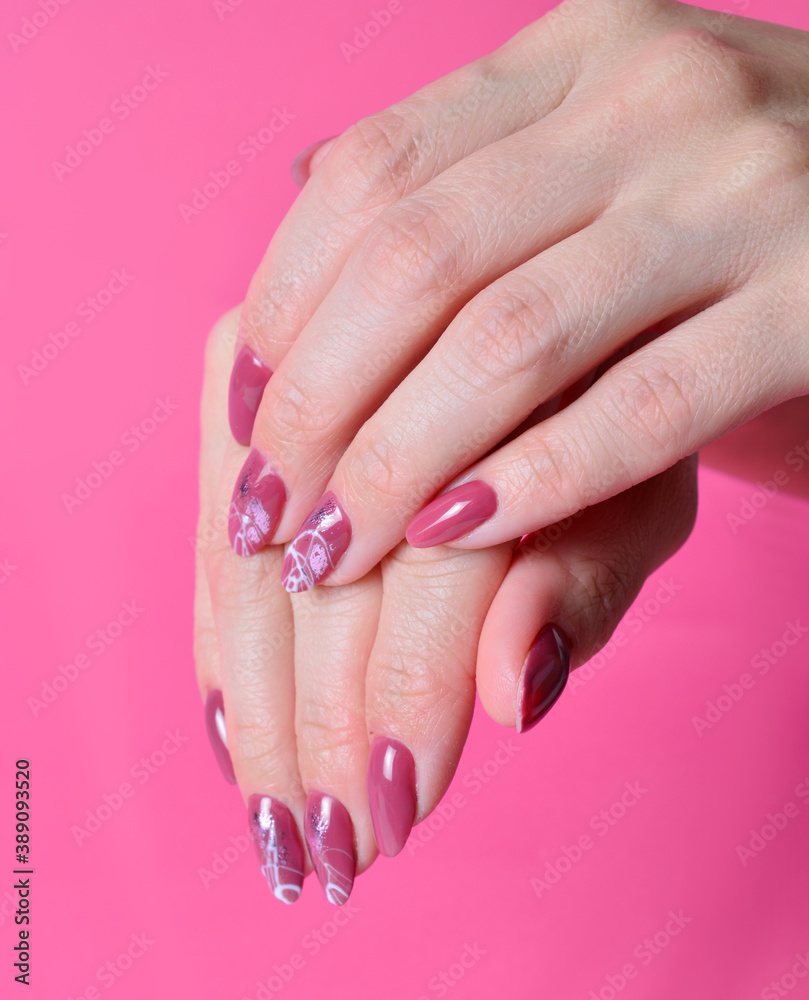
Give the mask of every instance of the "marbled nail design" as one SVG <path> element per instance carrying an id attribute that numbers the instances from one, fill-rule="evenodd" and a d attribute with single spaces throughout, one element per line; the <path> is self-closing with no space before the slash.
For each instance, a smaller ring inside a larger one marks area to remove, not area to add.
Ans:
<path id="1" fill-rule="evenodd" d="M 414 759 L 408 748 L 400 741 L 387 737 L 376 737 L 370 749 L 367 777 L 369 804 L 376 843 L 382 856 L 392 857 L 398 854 L 405 845 L 416 815 L 417 803 L 415 782 L 416 776 Z"/>
<path id="2" fill-rule="evenodd" d="M 356 865 L 353 825 L 347 810 L 339 800 L 332 796 L 321 792 L 310 792 L 307 800 L 305 819 L 305 836 L 311 859 L 327 898 L 333 905 L 343 905 L 347 900 L 352 888 Z"/>
<path id="3" fill-rule="evenodd" d="M 556 702 L 564 689 L 569 675 L 569 644 L 563 632 L 555 625 L 549 624 L 540 631 L 525 660 L 520 681 L 517 720 L 517 731 L 522 734 L 537 724 Z"/>
<path id="4" fill-rule="evenodd" d="M 253 449 L 242 467 L 234 489 L 230 507 L 228 525 L 230 542 L 237 555 L 250 556 L 264 547 L 270 540 L 276 529 L 286 497 L 286 491 L 283 482 L 274 468 L 257 449 Z"/>
<path id="5" fill-rule="evenodd" d="M 235 439 L 239 444 L 249 445 L 256 415 L 267 383 L 273 373 L 251 348 L 245 345 L 239 352 L 235 360 L 230 379 L 228 405 L 230 428 Z"/>
<path id="6" fill-rule="evenodd" d="M 275 897 L 284 903 L 291 904 L 297 900 L 302 890 L 304 875 L 304 851 L 297 825 L 291 812 L 286 806 L 267 795 L 252 794 L 248 802 L 248 816 L 251 835 L 262 871 Z"/>
<path id="7" fill-rule="evenodd" d="M 438 497 L 423 509 L 409 524 L 406 531 L 406 538 L 410 545 L 417 548 L 433 546 L 451 541 L 471 531 L 492 516 L 497 508 L 497 496 L 493 488 L 484 481 L 473 480 L 452 489 Z"/>
<path id="8" fill-rule="evenodd" d="M 305 520 L 291 543 L 282 567 L 282 582 L 285 589 L 292 593 L 306 591 L 330 574 L 347 548 L 351 538 L 351 525 L 347 515 L 332 492 L 324 495 Z"/>
<path id="9" fill-rule="evenodd" d="M 205 717 L 207 733 L 215 756 L 224 777 L 230 784 L 236 784 L 236 779 L 228 748 L 225 724 L 224 708 L 222 692 L 218 690 L 212 690 L 208 695 L 205 706 Z"/>

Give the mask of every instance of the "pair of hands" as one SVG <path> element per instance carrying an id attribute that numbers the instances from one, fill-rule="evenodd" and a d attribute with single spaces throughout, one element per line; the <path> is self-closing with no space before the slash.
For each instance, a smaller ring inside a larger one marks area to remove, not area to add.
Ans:
<path id="1" fill-rule="evenodd" d="M 198 674 L 220 760 L 246 796 L 261 865 L 278 899 L 295 900 L 312 861 L 332 903 L 346 900 L 355 872 L 401 849 L 412 824 L 432 811 L 452 778 L 471 718 L 475 686 L 488 713 L 500 723 L 526 729 L 548 709 L 568 673 L 603 646 L 649 572 L 681 546 L 694 522 L 695 450 L 770 407 L 808 392 L 809 44 L 801 32 L 658 0 L 568 0 L 493 53 L 351 127 L 304 159 L 310 179 L 274 236 L 241 310 L 222 319 L 208 343 L 204 395 L 196 644 Z M 462 487 L 419 510 L 460 476 Z M 542 528 L 516 549 L 513 539 Z"/>

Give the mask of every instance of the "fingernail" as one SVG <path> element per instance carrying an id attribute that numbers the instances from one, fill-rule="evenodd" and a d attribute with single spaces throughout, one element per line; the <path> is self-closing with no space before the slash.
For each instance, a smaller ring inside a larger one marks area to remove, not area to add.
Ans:
<path id="1" fill-rule="evenodd" d="M 336 136 L 320 140 L 308 146 L 296 155 L 291 164 L 291 174 L 294 182 L 298 187 L 303 187 L 310 175 L 312 167 L 312 161 L 314 154 L 328 143 L 331 143 Z"/>
<path id="2" fill-rule="evenodd" d="M 440 496 L 424 508 L 410 523 L 406 531 L 407 542 L 415 548 L 428 547 L 452 541 L 474 529 L 493 515 L 497 507 L 497 495 L 490 485 L 480 480 L 473 480 L 457 487 Z"/>
<path id="3" fill-rule="evenodd" d="M 324 579 L 333 571 L 349 544 L 352 532 L 349 518 L 333 493 L 329 492 L 323 496 L 304 521 L 290 545 L 282 566 L 282 584 L 287 591 L 293 593 L 305 591 Z"/>
<path id="4" fill-rule="evenodd" d="M 286 497 L 285 486 L 277 472 L 258 450 L 253 449 L 242 467 L 235 486 L 229 511 L 228 525 L 230 542 L 235 553 L 241 556 L 250 556 L 262 549 L 270 540 L 276 529 Z"/>
<path id="5" fill-rule="evenodd" d="M 417 802 L 415 783 L 415 762 L 408 748 L 400 741 L 387 737 L 378 737 L 373 741 L 370 752 L 367 776 L 369 803 L 375 839 L 381 854 L 388 857 L 396 856 L 404 847 L 416 816 Z"/>
<path id="6" fill-rule="evenodd" d="M 290 810 L 283 804 L 267 795 L 252 794 L 248 802 L 249 828 L 261 869 L 275 897 L 285 903 L 290 904 L 296 901 L 302 890 L 304 875 L 304 850 L 296 822 Z"/>
<path id="7" fill-rule="evenodd" d="M 205 705 L 205 717 L 207 733 L 215 756 L 224 777 L 230 784 L 235 784 L 236 780 L 231 758 L 228 750 L 222 692 L 218 690 L 212 690 L 208 695 Z"/>
<path id="8" fill-rule="evenodd" d="M 521 675 L 517 727 L 519 734 L 528 731 L 547 713 L 561 695 L 569 676 L 569 644 L 562 631 L 552 624 L 541 629 L 526 658 Z"/>
<path id="9" fill-rule="evenodd" d="M 230 427 L 234 438 L 240 445 L 249 445 L 257 411 L 267 383 L 273 373 L 251 348 L 245 345 L 239 352 L 235 360 L 230 379 L 228 407 Z"/>
<path id="10" fill-rule="evenodd" d="M 356 863 L 353 827 L 348 811 L 337 798 L 321 792 L 310 792 L 307 800 L 305 820 L 305 837 L 314 868 L 328 900 L 335 905 L 341 905 L 346 902 L 352 889 Z"/>

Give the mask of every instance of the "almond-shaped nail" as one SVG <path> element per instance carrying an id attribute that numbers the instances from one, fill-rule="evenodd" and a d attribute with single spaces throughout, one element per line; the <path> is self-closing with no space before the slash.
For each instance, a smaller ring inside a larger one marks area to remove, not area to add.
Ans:
<path id="1" fill-rule="evenodd" d="M 238 556 L 251 556 L 266 546 L 275 532 L 286 497 L 286 490 L 283 482 L 275 469 L 258 450 L 252 449 L 239 474 L 234 490 L 229 511 L 228 526 L 231 545 Z"/>
<path id="2" fill-rule="evenodd" d="M 282 566 L 282 584 L 287 591 L 293 593 L 306 591 L 327 577 L 334 569 L 350 543 L 352 533 L 349 518 L 334 494 L 330 492 L 324 495 L 306 518 L 289 547 Z"/>
<path id="3" fill-rule="evenodd" d="M 296 901 L 302 891 L 305 863 L 303 846 L 298 828 L 291 811 L 282 803 L 267 795 L 253 794 L 248 801 L 249 828 L 261 869 L 275 897 L 285 903 L 290 904 Z"/>
<path id="4" fill-rule="evenodd" d="M 352 889 L 356 865 L 353 825 L 348 812 L 341 802 L 331 795 L 316 791 L 310 793 L 307 799 L 305 818 L 305 837 L 313 865 L 329 902 L 340 906 L 346 902 Z"/>
<path id="5" fill-rule="evenodd" d="M 230 784 L 235 784 L 236 780 L 232 762 L 228 749 L 225 723 L 224 706 L 222 692 L 218 690 L 212 690 L 207 697 L 205 705 L 205 717 L 207 733 L 215 756 L 224 777 Z"/>
<path id="6" fill-rule="evenodd" d="M 296 155 L 291 164 L 291 173 L 294 183 L 299 187 L 303 187 L 306 182 L 309 178 L 311 171 L 313 157 L 320 149 L 333 141 L 336 137 L 327 137 L 308 146 Z"/>
<path id="7" fill-rule="evenodd" d="M 229 421 L 232 435 L 239 444 L 249 445 L 256 415 L 267 383 L 272 374 L 271 370 L 249 346 L 243 345 L 235 360 L 230 379 L 228 401 Z"/>
<path id="8" fill-rule="evenodd" d="M 535 726 L 557 701 L 565 686 L 569 675 L 569 644 L 564 634 L 557 626 L 550 624 L 542 629 L 531 647 L 524 663 L 519 684 L 519 701 L 517 719 L 517 732 L 523 733 Z"/>
<path id="9" fill-rule="evenodd" d="M 387 737 L 376 737 L 370 749 L 367 777 L 369 804 L 375 840 L 381 854 L 388 857 L 396 856 L 404 847 L 415 819 L 417 808 L 415 762 L 409 749 L 400 741 Z"/>
<path id="10" fill-rule="evenodd" d="M 429 547 L 452 541 L 473 530 L 493 515 L 497 508 L 497 495 L 489 484 L 480 480 L 474 480 L 460 485 L 438 497 L 423 509 L 410 523 L 406 531 L 407 542 L 415 548 Z"/>

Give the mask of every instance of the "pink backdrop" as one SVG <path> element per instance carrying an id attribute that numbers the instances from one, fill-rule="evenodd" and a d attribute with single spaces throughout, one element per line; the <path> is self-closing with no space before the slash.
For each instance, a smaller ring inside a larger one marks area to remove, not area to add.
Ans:
<path id="1" fill-rule="evenodd" d="M 192 997 L 263 1000 L 270 996 L 351 998 L 650 997 L 679 999 L 809 997 L 799 954 L 808 958 L 809 692 L 806 586 L 809 521 L 805 502 L 779 493 L 760 508 L 742 508 L 755 487 L 717 473 L 703 472 L 700 519 L 690 544 L 651 580 L 611 646 L 573 679 L 561 703 L 531 736 L 519 742 L 478 714 L 451 793 L 398 859 L 382 860 L 360 879 L 341 918 L 313 886 L 290 910 L 274 903 L 247 846 L 242 799 L 222 781 L 207 743 L 191 658 L 191 607 L 201 346 L 212 321 L 241 297 L 271 233 L 295 195 L 288 164 L 299 149 L 495 46 L 546 9 L 541 1 L 409 0 L 372 44 L 349 62 L 340 49 L 380 0 L 279 4 L 248 0 L 142 0 L 137 5 L 85 0 L 13 0 L 1 12 L 4 147 L 0 253 L 5 318 L 1 375 L 5 487 L 0 496 L 0 593 L 5 657 L 0 828 L 0 994 L 58 1000 Z M 12 982 L 13 771 L 18 756 L 32 763 L 32 989 Z M 199 214 L 184 222 L 179 206 L 232 158 L 242 170 Z M 803 2 L 753 0 L 746 13 L 809 28 Z M 288 124 L 251 160 L 241 145 L 280 112 Z M 65 160 L 87 130 L 96 144 L 84 158 Z M 756 513 L 734 530 L 726 514 Z"/>

